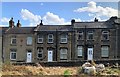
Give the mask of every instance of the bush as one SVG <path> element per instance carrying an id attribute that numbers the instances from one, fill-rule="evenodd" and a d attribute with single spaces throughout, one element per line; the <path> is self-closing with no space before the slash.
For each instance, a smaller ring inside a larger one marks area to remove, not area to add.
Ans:
<path id="1" fill-rule="evenodd" d="M 69 77 L 71 73 L 70 72 L 69 70 L 65 70 L 64 73 L 64 77 Z"/>

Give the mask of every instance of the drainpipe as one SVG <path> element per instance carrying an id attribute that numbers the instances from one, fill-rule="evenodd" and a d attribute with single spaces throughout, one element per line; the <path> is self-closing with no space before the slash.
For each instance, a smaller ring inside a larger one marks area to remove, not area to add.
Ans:
<path id="1" fill-rule="evenodd" d="M 117 54 L 118 48 L 118 25 L 116 25 L 116 52 L 115 56 L 116 60 L 117 58 L 118 52 Z"/>
<path id="2" fill-rule="evenodd" d="M 57 55 L 57 51 L 58 47 L 57 44 L 59 44 L 58 41 L 57 32 L 57 28 L 56 30 L 56 41 L 55 45 L 56 49 L 56 62 L 58 60 L 57 57 L 58 53 Z"/>

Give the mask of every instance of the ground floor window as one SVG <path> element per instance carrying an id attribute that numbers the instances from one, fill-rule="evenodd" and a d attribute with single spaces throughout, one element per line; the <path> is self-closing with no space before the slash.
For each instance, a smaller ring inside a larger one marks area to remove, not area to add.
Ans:
<path id="1" fill-rule="evenodd" d="M 78 57 L 82 57 L 83 50 L 83 46 L 78 46 L 77 49 L 77 53 Z"/>
<path id="2" fill-rule="evenodd" d="M 43 48 L 37 48 L 38 55 L 37 53 L 37 55 L 38 59 L 42 59 L 43 57 Z"/>
<path id="3" fill-rule="evenodd" d="M 109 55 L 109 46 L 102 46 L 101 49 L 101 57 L 108 57 Z"/>
<path id="4" fill-rule="evenodd" d="M 16 60 L 17 55 L 16 54 L 16 50 L 15 49 L 11 49 L 10 52 L 10 60 Z"/>
<path id="5" fill-rule="evenodd" d="M 61 48 L 60 51 L 60 59 L 63 60 L 67 60 L 67 49 L 65 48 Z"/>

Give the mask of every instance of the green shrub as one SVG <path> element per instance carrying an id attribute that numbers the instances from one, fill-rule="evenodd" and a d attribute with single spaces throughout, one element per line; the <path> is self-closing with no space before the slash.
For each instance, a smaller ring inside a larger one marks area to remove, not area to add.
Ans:
<path id="1" fill-rule="evenodd" d="M 65 70 L 64 73 L 64 77 L 70 77 L 70 73 L 71 74 L 69 70 Z"/>

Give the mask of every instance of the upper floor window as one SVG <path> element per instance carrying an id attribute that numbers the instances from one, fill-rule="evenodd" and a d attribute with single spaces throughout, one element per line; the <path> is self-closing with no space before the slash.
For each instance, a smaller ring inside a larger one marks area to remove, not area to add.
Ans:
<path id="1" fill-rule="evenodd" d="M 27 45 L 32 45 L 32 37 L 27 37 Z"/>
<path id="2" fill-rule="evenodd" d="M 101 57 L 108 57 L 109 55 L 109 46 L 102 46 L 101 49 Z"/>
<path id="3" fill-rule="evenodd" d="M 17 42 L 17 41 L 16 37 L 12 37 L 11 40 L 11 44 L 16 44 Z"/>
<path id="4" fill-rule="evenodd" d="M 78 57 L 81 57 L 83 52 L 83 46 L 79 46 L 78 45 L 77 50 Z"/>
<path id="5" fill-rule="evenodd" d="M 61 50 L 60 48 L 60 59 L 65 60 L 67 59 L 67 49 L 66 48 L 62 48 Z"/>
<path id="6" fill-rule="evenodd" d="M 43 35 L 38 35 L 38 43 L 43 43 Z"/>
<path id="7" fill-rule="evenodd" d="M 53 43 L 53 34 L 48 34 L 48 43 Z"/>
<path id="8" fill-rule="evenodd" d="M 16 50 L 15 49 L 11 49 L 10 52 L 10 60 L 16 60 L 17 54 L 16 55 Z"/>
<path id="9" fill-rule="evenodd" d="M 43 58 L 43 48 L 38 48 L 37 50 L 38 52 L 37 56 L 40 60 L 41 59 Z"/>
<path id="10" fill-rule="evenodd" d="M 83 32 L 79 32 L 78 35 L 78 40 L 83 40 Z"/>
<path id="11" fill-rule="evenodd" d="M 89 31 L 88 34 L 88 40 L 93 40 L 93 31 Z"/>
<path id="12" fill-rule="evenodd" d="M 67 34 L 62 34 L 61 37 L 61 43 L 67 43 Z"/>
<path id="13" fill-rule="evenodd" d="M 103 31 L 102 34 L 102 40 L 109 40 L 109 31 Z"/>

